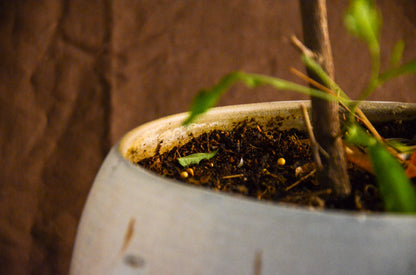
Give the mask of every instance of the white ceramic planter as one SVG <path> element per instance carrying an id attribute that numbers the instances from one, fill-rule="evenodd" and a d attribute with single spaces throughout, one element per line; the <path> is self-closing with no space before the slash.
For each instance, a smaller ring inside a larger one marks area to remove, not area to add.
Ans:
<path id="1" fill-rule="evenodd" d="M 129 132 L 109 153 L 95 180 L 82 215 L 77 235 L 71 267 L 71 274 L 416 274 L 416 217 L 390 214 L 361 214 L 337 211 L 310 211 L 306 209 L 262 202 L 247 198 L 214 192 L 201 188 L 191 186 L 158 176 L 131 163 L 127 158 L 132 156 L 137 159 L 151 155 L 159 143 L 163 152 L 171 145 L 186 142 L 188 132 L 196 134 L 209 128 L 230 128 L 234 122 L 253 117 L 260 122 L 269 120 L 270 116 L 291 117 L 300 117 L 299 102 L 277 102 L 216 108 L 203 117 L 195 124 L 186 129 L 179 125 L 186 114 L 175 115 L 148 123 Z M 416 117 L 416 104 L 385 103 L 365 103 L 362 108 L 372 120 Z M 288 120 L 283 120 L 283 127 L 303 128 L 303 120 Z"/>

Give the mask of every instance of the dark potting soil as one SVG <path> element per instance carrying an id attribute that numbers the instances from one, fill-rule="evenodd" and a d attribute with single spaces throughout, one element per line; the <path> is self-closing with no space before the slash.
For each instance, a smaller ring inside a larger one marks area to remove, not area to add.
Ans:
<path id="1" fill-rule="evenodd" d="M 142 160 L 138 164 L 158 174 L 185 182 L 219 191 L 230 192 L 263 200 L 307 206 L 313 208 L 322 208 L 380 212 L 384 209 L 374 176 L 348 162 L 348 168 L 352 189 L 351 195 L 344 199 L 334 199 L 331 195 L 331 189 L 324 188 L 318 183 L 311 153 L 309 140 L 306 133 L 296 130 L 281 131 L 277 129 L 265 130 L 251 121 L 250 123 L 241 123 L 232 131 L 225 131 L 217 130 L 203 134 L 180 147 L 175 147 L 171 151 Z M 411 139 L 416 135 L 416 121 L 403 122 L 395 121 L 394 123 L 375 125 L 384 138 L 397 137 Z M 218 149 L 217 155 L 208 160 L 202 160 L 198 165 L 194 165 L 184 168 L 178 162 L 178 158 L 195 153 L 202 153 L 211 152 Z"/>

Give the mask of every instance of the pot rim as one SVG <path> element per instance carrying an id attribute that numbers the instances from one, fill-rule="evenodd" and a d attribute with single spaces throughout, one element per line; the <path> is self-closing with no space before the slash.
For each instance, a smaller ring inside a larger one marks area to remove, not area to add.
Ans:
<path id="1" fill-rule="evenodd" d="M 416 220 L 416 215 L 411 215 L 402 213 L 380 212 L 362 212 L 338 209 L 310 209 L 305 206 L 300 206 L 292 204 L 260 200 L 250 197 L 228 192 L 215 192 L 210 189 L 185 183 L 174 179 L 163 177 L 134 163 L 128 156 L 130 149 L 137 145 L 136 139 L 144 132 L 155 130 L 154 124 L 158 125 L 162 123 L 168 125 L 169 129 L 179 127 L 185 130 L 185 127 L 181 126 L 181 122 L 187 117 L 188 111 L 176 114 L 170 115 L 150 121 L 136 127 L 129 131 L 115 144 L 114 148 L 121 161 L 128 166 L 139 173 L 144 173 L 148 176 L 164 184 L 174 184 L 183 188 L 192 189 L 196 192 L 202 192 L 210 196 L 221 198 L 235 199 L 249 203 L 259 204 L 305 212 L 322 215 L 342 215 L 361 219 L 374 218 L 392 219 L 392 218 Z M 306 105 L 309 110 L 310 106 L 310 100 L 298 100 L 294 101 L 280 101 L 257 103 L 231 105 L 212 108 L 204 115 L 196 119 L 192 126 L 202 124 L 204 129 L 210 121 L 207 117 L 227 114 L 228 118 L 241 112 L 248 112 L 254 108 L 255 112 L 269 113 L 263 109 L 266 105 L 274 107 L 283 106 L 289 109 L 293 109 L 302 103 Z M 360 106 L 369 109 L 376 109 L 380 106 L 387 107 L 383 109 L 391 109 L 391 107 L 406 109 L 411 108 L 415 109 L 412 115 L 416 116 L 416 103 L 408 103 L 389 101 L 364 101 Z M 226 124 L 218 123 L 211 124 L 215 127 L 222 127 Z M 190 133 L 186 130 L 186 134 Z"/>

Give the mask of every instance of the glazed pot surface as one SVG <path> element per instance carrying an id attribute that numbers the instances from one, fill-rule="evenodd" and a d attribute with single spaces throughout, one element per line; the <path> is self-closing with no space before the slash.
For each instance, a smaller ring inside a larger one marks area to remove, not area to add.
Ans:
<path id="1" fill-rule="evenodd" d="M 266 121 L 273 117 L 280 117 L 284 121 L 281 127 L 304 128 L 299 109 L 299 102 L 277 102 L 216 108 L 187 129 L 180 125 L 186 114 L 177 115 L 146 124 L 131 131 L 109 153 L 95 180 L 82 216 L 77 235 L 70 274 L 416 274 L 416 217 L 412 216 L 384 214 L 365 214 L 337 211 L 312 211 L 302 208 L 263 202 L 228 194 L 217 193 L 201 188 L 191 186 L 158 176 L 131 163 L 152 154 L 157 147 L 163 151 L 176 144 L 185 142 L 189 133 L 196 135 L 209 128 L 228 129 L 238 121 L 253 117 L 258 121 Z M 366 103 L 362 107 L 369 117 L 378 120 L 391 117 L 407 119 L 416 117 L 416 108 L 414 104 L 387 103 Z"/>

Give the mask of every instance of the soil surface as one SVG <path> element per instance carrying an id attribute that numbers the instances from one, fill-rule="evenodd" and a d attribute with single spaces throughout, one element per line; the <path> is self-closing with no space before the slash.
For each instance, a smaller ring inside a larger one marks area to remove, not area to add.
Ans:
<path id="1" fill-rule="evenodd" d="M 301 205 L 313 208 L 326 208 L 378 212 L 384 211 L 383 203 L 378 190 L 374 176 L 351 163 L 347 163 L 352 187 L 351 196 L 345 199 L 334 199 L 331 195 L 331 190 L 321 187 L 316 178 L 316 172 L 311 153 L 310 143 L 306 133 L 296 130 L 281 131 L 277 129 L 265 130 L 251 121 L 237 125 L 233 131 L 226 131 L 216 130 L 199 136 L 183 146 L 174 148 L 170 151 L 163 154 L 157 154 L 153 157 L 142 160 L 137 163 L 161 175 L 185 182 L 219 191 L 229 192 L 264 200 Z M 390 138 L 397 137 L 411 139 L 416 135 L 416 121 L 403 122 L 396 121 L 389 124 L 375 125 L 384 138 Z M 217 155 L 208 160 L 202 160 L 198 165 L 191 165 L 185 168 L 178 163 L 178 158 L 195 153 L 202 153 L 211 152 L 218 149 Z"/>

